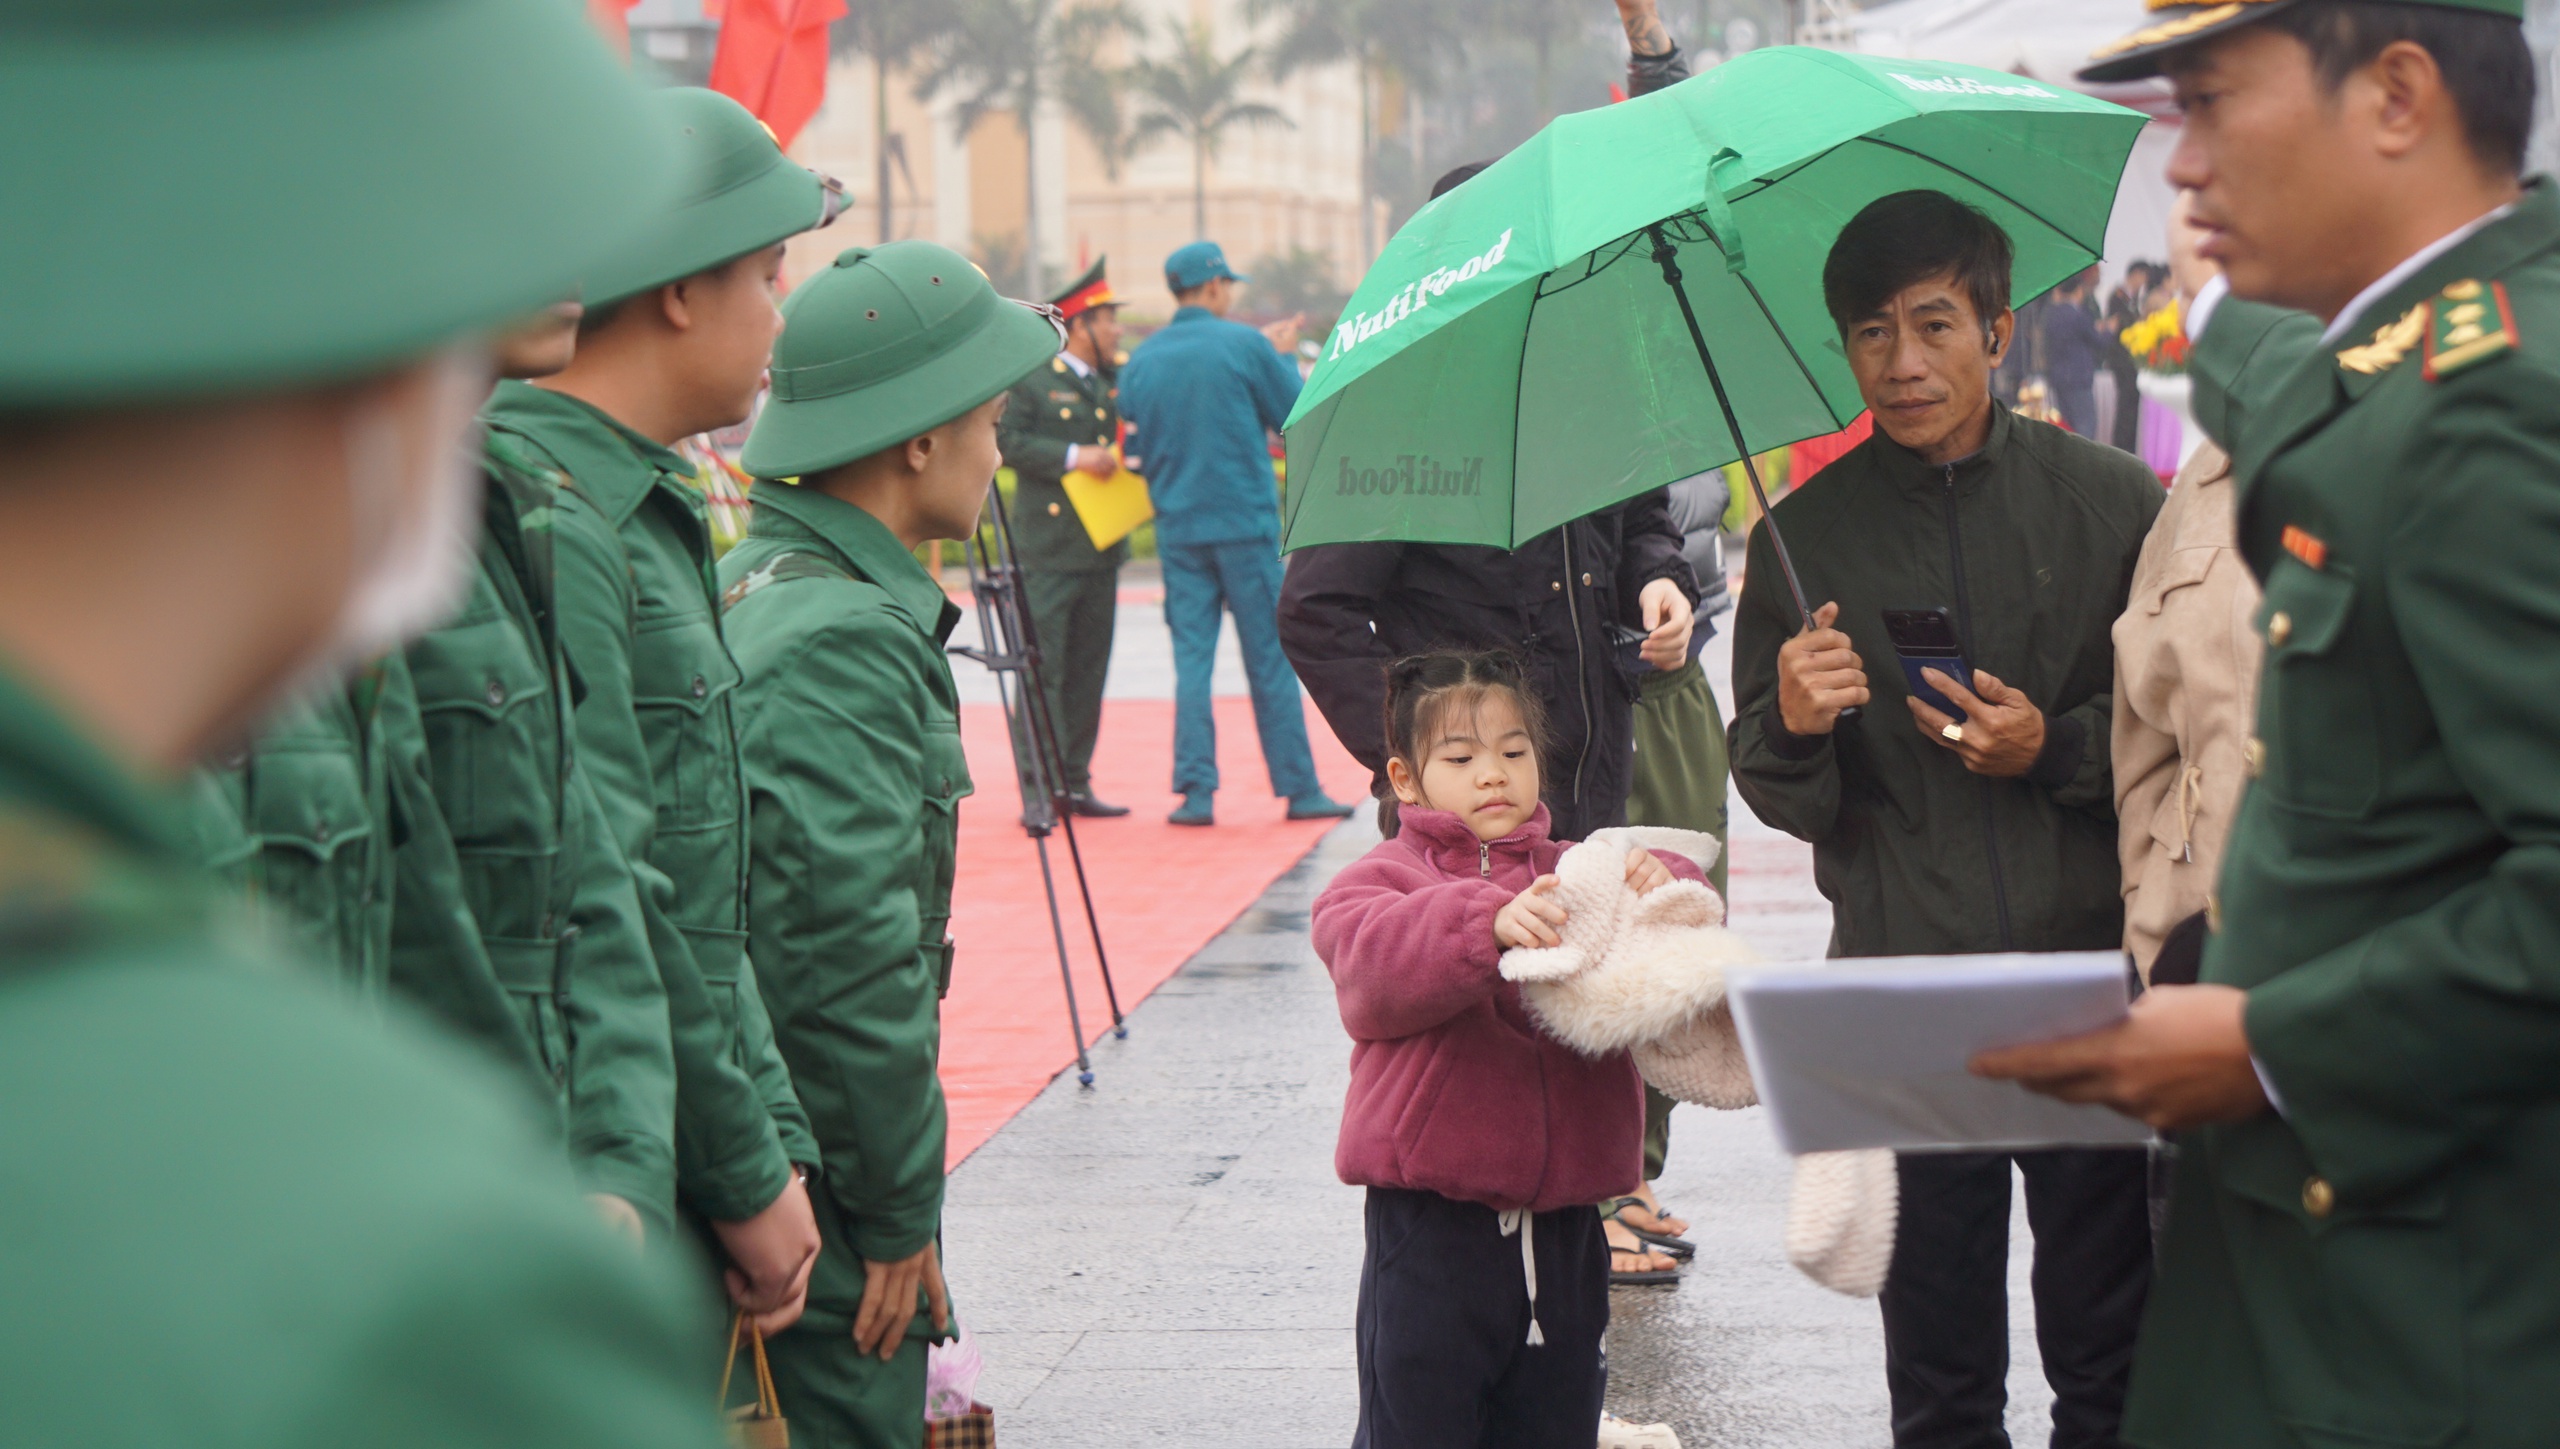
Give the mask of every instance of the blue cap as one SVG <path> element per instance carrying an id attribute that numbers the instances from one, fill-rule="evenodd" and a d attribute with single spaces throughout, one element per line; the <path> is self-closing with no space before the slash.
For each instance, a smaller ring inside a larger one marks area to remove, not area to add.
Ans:
<path id="1" fill-rule="evenodd" d="M 1177 292 L 1193 289 L 1219 277 L 1246 283 L 1249 278 L 1232 270 L 1218 244 L 1203 239 L 1181 247 L 1168 256 L 1165 263 L 1165 274 L 1169 288 Z"/>

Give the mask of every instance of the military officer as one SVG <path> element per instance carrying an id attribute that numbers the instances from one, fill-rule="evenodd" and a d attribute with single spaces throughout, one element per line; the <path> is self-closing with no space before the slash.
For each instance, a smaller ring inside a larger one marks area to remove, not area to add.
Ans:
<path id="1" fill-rule="evenodd" d="M 1090 774 L 1114 632 L 1119 566 L 1128 558 L 1125 538 L 1097 549 L 1061 482 L 1072 471 L 1107 480 L 1120 470 L 1115 378 L 1119 359 L 1118 300 L 1109 286 L 1104 257 L 1054 301 L 1067 325 L 1066 343 L 1049 365 L 1016 384 L 1002 422 L 1001 445 L 1018 483 L 1009 518 L 1034 639 L 1039 647 L 1048 714 L 1055 726 L 1069 806 L 1079 817 L 1125 817 L 1129 808 L 1100 800 L 1092 793 Z"/>
<path id="2" fill-rule="evenodd" d="M 926 1343 L 951 1321 L 936 1245 L 944 1180 L 945 1111 L 936 1071 L 939 998 L 950 980 L 949 920 L 960 799 L 971 791 L 945 643 L 960 614 L 913 554 L 923 541 L 970 537 L 999 461 L 998 420 L 1013 384 L 1054 357 L 1060 338 L 1042 312 L 1002 299 L 963 257 L 929 242 L 849 250 L 794 293 L 773 362 L 773 393 L 741 460 L 758 479 L 747 537 L 721 563 L 729 636 L 744 675 L 739 690 L 753 839 L 750 931 L 760 981 L 825 1157 L 818 1211 L 824 1243 L 803 1324 L 774 1341 L 772 1367 L 796 1441 L 808 1449 L 897 1449 L 922 1443 Z"/>
<path id="3" fill-rule="evenodd" d="M 320 7 L 255 0 L 125 0 L 110 6 L 14 6 L 0 22 L 0 123 L 24 139 L 0 160 L 10 210 L 44 224 L 0 228 L 0 417 L 13 562 L 0 573 L 0 1096 L 8 1293 L 0 1299 L 0 1389 L 14 1443 L 707 1446 L 717 1441 L 679 1282 L 614 1244 L 578 1203 L 569 1176 L 488 1067 L 399 1023 L 374 1024 L 306 974 L 273 968 L 288 948 L 246 928 L 188 852 L 176 782 L 215 741 L 240 738 L 294 681 L 394 645 L 464 561 L 431 524 L 459 503 L 450 459 L 479 381 L 457 341 L 564 290 L 588 261 L 658 204 L 649 113 L 571 7 L 506 0 L 358 0 Z M 123 184 L 141 154 L 158 163 L 148 188 Z"/>
<path id="4" fill-rule="evenodd" d="M 2092 79 L 2167 74 L 2186 112 L 2168 178 L 2186 190 L 2234 301 L 2199 300 L 2194 375 L 2235 459 L 2240 548 L 2266 588 L 2259 620 L 2267 645 L 2249 790 L 2228 846 L 2200 985 L 2148 992 L 2115 1030 L 1988 1057 L 1977 1068 L 2184 1130 L 2178 1180 L 2125 1418 L 2125 1440 L 2152 1446 L 2539 1445 L 2560 1413 L 2560 1247 L 2549 1226 L 2560 1193 L 2560 675 L 2560 195 L 2547 177 L 2519 184 L 2536 83 L 2517 0 L 2258 0 L 2154 8 L 2152 23 L 2100 55 Z"/>
<path id="5" fill-rule="evenodd" d="M 543 378 L 502 382 L 483 413 L 498 447 L 564 484 L 520 491 L 519 517 L 548 519 L 549 567 L 515 566 L 556 616 L 556 639 L 535 650 L 518 610 L 509 654 L 548 679 L 564 650 L 585 687 L 574 713 L 576 760 L 636 878 L 671 1006 L 682 1019 L 706 1005 L 714 1018 L 677 1021 L 683 1205 L 765 1290 L 796 1289 L 749 1265 L 807 1236 L 800 1168 L 816 1160 L 793 1086 L 762 1017 L 745 948 L 745 810 L 730 698 L 738 675 L 718 630 L 705 502 L 674 442 L 746 418 L 780 324 L 773 301 L 784 239 L 831 220 L 839 195 L 828 181 L 786 159 L 763 124 L 730 98 L 699 88 L 673 88 L 651 97 L 677 134 L 681 203 L 590 276 L 572 358 Z M 731 1090 L 732 1061 L 745 1066 L 764 1111 Z M 481 810 L 520 808 L 503 800 L 481 800 Z"/>

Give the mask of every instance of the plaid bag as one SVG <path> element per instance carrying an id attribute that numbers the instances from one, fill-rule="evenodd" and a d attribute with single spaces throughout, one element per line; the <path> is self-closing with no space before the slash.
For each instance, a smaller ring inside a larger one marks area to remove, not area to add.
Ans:
<path id="1" fill-rule="evenodd" d="M 788 1426 L 782 1415 L 767 1358 L 764 1341 L 750 1314 L 740 1311 L 734 1319 L 718 1396 L 732 1449 L 789 1449 Z M 729 1388 L 742 1336 L 750 1340 L 757 1388 L 757 1402 L 732 1409 L 728 1407 Z"/>
<path id="2" fill-rule="evenodd" d="M 995 1449 L 994 1412 L 983 1404 L 973 1402 L 964 1414 L 926 1420 L 926 1449 Z"/>

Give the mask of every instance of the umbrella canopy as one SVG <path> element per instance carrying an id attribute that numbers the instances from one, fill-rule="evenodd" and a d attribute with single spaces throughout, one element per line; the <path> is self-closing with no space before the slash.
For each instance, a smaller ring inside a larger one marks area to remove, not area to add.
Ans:
<path id="1" fill-rule="evenodd" d="M 2144 116 L 2058 87 L 1971 67 L 1788 47 L 1753 52 L 1663 92 L 1561 119 L 1409 220 L 1364 277 L 1287 423 L 1290 490 L 1284 547 L 1371 539 L 1514 546 L 1578 516 L 1751 453 L 1843 428 L 1864 409 L 1822 296 L 1821 270 L 1838 231 L 1872 200 L 1907 189 L 1936 188 L 1983 209 L 2016 243 L 2015 298 L 2036 296 L 2097 259 L 2121 171 Z M 1665 248 L 1688 305 L 1666 283 Z"/>

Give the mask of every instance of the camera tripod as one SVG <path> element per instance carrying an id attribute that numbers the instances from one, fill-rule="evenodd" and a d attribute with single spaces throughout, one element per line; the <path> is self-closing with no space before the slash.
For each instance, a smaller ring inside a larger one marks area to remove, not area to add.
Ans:
<path id="1" fill-rule="evenodd" d="M 1075 1050 L 1079 1084 L 1090 1088 L 1096 1079 L 1086 1050 L 1048 840 L 1051 833 L 1063 833 L 1109 1006 L 1115 1039 L 1127 1036 L 1074 826 L 1072 804 L 1064 779 L 1063 755 L 1044 685 L 1041 656 L 1023 593 L 1023 575 L 1016 558 L 1007 508 L 999 488 L 989 486 L 987 520 L 964 550 L 978 625 L 978 647 L 952 647 L 949 652 L 984 665 L 994 675 L 1005 713 L 1023 807 L 1021 824 L 1036 846 Z"/>

